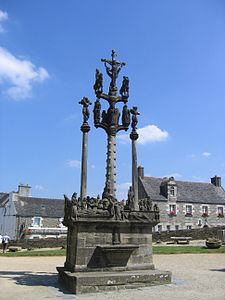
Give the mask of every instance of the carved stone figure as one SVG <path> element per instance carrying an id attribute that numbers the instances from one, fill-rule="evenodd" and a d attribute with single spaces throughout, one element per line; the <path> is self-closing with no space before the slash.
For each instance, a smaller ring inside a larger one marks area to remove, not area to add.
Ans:
<path id="1" fill-rule="evenodd" d="M 128 127 L 130 124 L 130 111 L 127 106 L 126 103 L 123 107 L 122 116 L 122 124 L 124 127 Z"/>
<path id="2" fill-rule="evenodd" d="M 134 209 L 134 193 L 132 188 L 131 186 L 128 192 L 128 206 L 130 211 L 133 211 Z"/>
<path id="3" fill-rule="evenodd" d="M 146 205 L 147 211 L 151 211 L 152 209 L 152 203 L 149 196 L 146 198 Z"/>
<path id="4" fill-rule="evenodd" d="M 120 92 L 121 96 L 128 97 L 129 97 L 129 78 L 127 76 L 123 76 L 123 80 L 121 88 L 120 87 Z"/>
<path id="5" fill-rule="evenodd" d="M 105 110 L 103 110 L 102 113 L 102 124 L 106 124 L 107 126 L 108 120 L 107 114 Z"/>
<path id="6" fill-rule="evenodd" d="M 144 211 L 145 210 L 144 199 L 140 199 L 139 202 L 139 209 L 140 211 Z"/>
<path id="7" fill-rule="evenodd" d="M 97 68 L 96 70 L 95 79 L 96 77 L 95 83 L 93 87 L 97 96 L 98 93 L 102 93 L 103 91 L 103 76 Z"/>
<path id="8" fill-rule="evenodd" d="M 101 108 L 101 104 L 98 98 L 95 102 L 94 109 L 93 108 L 94 118 L 94 122 L 95 124 L 100 123 L 100 118 Z"/>
<path id="9" fill-rule="evenodd" d="M 83 123 L 87 123 L 88 118 L 89 120 L 89 114 L 90 116 L 88 106 L 92 104 L 87 97 L 83 97 L 81 101 L 78 103 L 83 105 L 82 113 L 83 115 Z"/>
<path id="10" fill-rule="evenodd" d="M 138 122 L 137 115 L 141 115 L 140 114 L 138 111 L 136 106 L 134 107 L 130 110 L 130 112 L 132 115 L 132 121 L 131 126 L 133 131 L 136 131 L 137 127 L 136 127 Z"/>
<path id="11" fill-rule="evenodd" d="M 118 108 L 115 108 L 113 104 L 112 104 L 109 109 L 108 111 L 109 121 L 109 125 L 117 126 L 119 122 L 120 113 Z"/>
<path id="12" fill-rule="evenodd" d="M 78 206 L 77 193 L 73 193 L 71 200 L 71 220 L 73 221 L 77 220 Z"/>
<path id="13" fill-rule="evenodd" d="M 64 194 L 64 221 L 68 221 L 70 216 L 71 204 L 71 202 L 67 196 L 67 195 Z"/>

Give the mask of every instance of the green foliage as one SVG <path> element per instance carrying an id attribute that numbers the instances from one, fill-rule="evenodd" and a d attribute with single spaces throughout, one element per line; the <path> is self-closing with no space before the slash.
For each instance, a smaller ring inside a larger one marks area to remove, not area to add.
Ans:
<path id="1" fill-rule="evenodd" d="M 223 246 L 217 249 L 210 249 L 206 247 L 198 246 L 191 246 L 187 245 L 187 246 L 182 245 L 179 245 L 175 246 L 153 246 L 153 254 L 178 254 L 193 253 L 197 254 L 208 253 L 225 253 L 225 246 Z"/>

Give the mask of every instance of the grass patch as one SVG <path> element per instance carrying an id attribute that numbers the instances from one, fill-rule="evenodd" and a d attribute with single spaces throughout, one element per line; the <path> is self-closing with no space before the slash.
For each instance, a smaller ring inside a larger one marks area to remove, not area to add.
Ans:
<path id="1" fill-rule="evenodd" d="M 65 256 L 66 254 L 66 250 L 64 249 L 54 249 L 50 250 L 36 250 L 24 251 L 12 252 L 0 253 L 0 256 L 14 257 L 25 256 Z"/>
<path id="2" fill-rule="evenodd" d="M 225 253 L 225 246 L 223 246 L 218 249 L 209 249 L 205 247 L 199 246 L 191 246 L 187 245 L 187 246 L 182 245 L 176 246 L 155 246 L 154 244 L 153 249 L 153 254 L 180 254 L 191 253 L 195 254 L 210 253 Z M 0 257 L 6 256 L 7 257 L 19 257 L 24 256 L 22 257 L 33 256 L 65 256 L 66 254 L 66 249 L 51 249 L 49 250 L 38 250 L 24 251 L 12 252 L 0 253 Z"/>
<path id="3" fill-rule="evenodd" d="M 153 254 L 179 254 L 192 253 L 196 254 L 209 253 L 225 253 L 225 246 L 221 246 L 220 248 L 216 249 L 210 249 L 206 247 L 200 246 L 186 246 L 181 245 L 177 246 L 153 246 Z"/>

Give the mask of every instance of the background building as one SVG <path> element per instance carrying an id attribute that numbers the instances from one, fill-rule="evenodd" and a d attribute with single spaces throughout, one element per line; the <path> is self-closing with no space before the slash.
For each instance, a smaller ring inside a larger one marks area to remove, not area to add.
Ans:
<path id="1" fill-rule="evenodd" d="M 217 176 L 211 178 L 211 183 L 199 182 L 178 181 L 173 178 L 175 177 L 165 178 L 157 178 L 144 176 L 144 167 L 138 167 L 139 177 L 139 199 L 148 197 L 153 201 L 153 205 L 157 204 L 160 211 L 160 222 L 155 229 L 157 231 L 167 231 L 183 229 L 187 229 L 200 228 L 204 226 L 208 226 L 212 227 L 225 225 L 224 213 L 225 211 L 225 191 L 221 185 L 221 178 Z"/>
<path id="2" fill-rule="evenodd" d="M 22 238 L 37 238 L 58 237 L 65 236 L 67 232 L 67 228 L 63 226 L 62 222 L 64 214 L 64 201 L 61 199 L 38 198 L 32 197 L 30 193 L 31 187 L 27 185 L 20 184 L 17 192 L 5 193 L 0 193 L 0 234 L 8 233 L 12 240 L 16 240 Z"/>

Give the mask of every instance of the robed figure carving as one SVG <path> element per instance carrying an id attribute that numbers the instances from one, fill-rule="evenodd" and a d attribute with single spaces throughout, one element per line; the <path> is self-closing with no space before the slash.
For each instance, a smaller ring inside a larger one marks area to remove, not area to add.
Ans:
<path id="1" fill-rule="evenodd" d="M 95 79 L 96 77 L 95 83 L 93 87 L 95 91 L 95 94 L 98 95 L 98 94 L 103 92 L 103 76 L 97 68 L 96 70 Z"/>
<path id="2" fill-rule="evenodd" d="M 94 123 L 96 124 L 100 123 L 101 106 L 101 104 L 98 98 L 95 102 L 93 111 L 94 115 Z"/>
<path id="3" fill-rule="evenodd" d="M 129 95 L 129 78 L 127 76 L 123 76 L 123 80 L 122 85 L 120 89 L 120 93 L 122 97 L 127 97 L 128 99 Z"/>
<path id="4" fill-rule="evenodd" d="M 126 103 L 123 107 L 122 114 L 122 124 L 124 127 L 128 127 L 130 124 L 130 111 L 127 106 Z"/>

